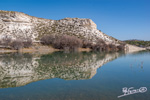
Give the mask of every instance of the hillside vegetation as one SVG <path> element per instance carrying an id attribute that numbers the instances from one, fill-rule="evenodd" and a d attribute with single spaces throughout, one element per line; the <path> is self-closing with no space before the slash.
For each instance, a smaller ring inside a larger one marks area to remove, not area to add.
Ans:
<path id="1" fill-rule="evenodd" d="M 125 40 L 127 41 L 123 41 L 129 44 L 134 45 L 140 47 L 149 47 L 150 45 L 150 41 L 138 40 Z"/>

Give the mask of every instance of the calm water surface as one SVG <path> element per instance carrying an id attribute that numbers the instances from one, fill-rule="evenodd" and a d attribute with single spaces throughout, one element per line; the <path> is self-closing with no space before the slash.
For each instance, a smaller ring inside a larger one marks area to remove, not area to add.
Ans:
<path id="1" fill-rule="evenodd" d="M 96 53 L 92 52 L 86 53 L 87 52 L 77 53 L 69 53 L 57 52 L 50 54 L 40 55 L 42 54 L 0 54 L 0 100 L 150 100 L 150 52 L 146 51 L 147 52 L 140 52 L 131 54 L 117 53 Z M 147 91 L 143 93 L 138 93 L 127 96 L 120 98 L 118 98 L 119 95 L 123 95 L 122 88 L 126 87 L 128 88 L 133 87 L 138 90 L 141 87 L 146 87 Z"/>

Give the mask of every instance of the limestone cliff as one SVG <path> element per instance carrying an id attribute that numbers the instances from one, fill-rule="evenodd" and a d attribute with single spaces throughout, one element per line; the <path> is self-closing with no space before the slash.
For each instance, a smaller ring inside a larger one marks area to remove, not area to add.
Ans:
<path id="1" fill-rule="evenodd" d="M 64 35 L 64 34 L 76 36 L 82 39 L 86 39 L 91 41 L 94 42 L 98 39 L 102 39 L 107 42 L 112 43 L 117 43 L 120 41 L 105 34 L 97 29 L 97 25 L 90 19 L 71 18 L 67 18 L 59 20 L 56 20 L 44 19 L 30 16 L 20 12 L 4 11 L 0 10 L 0 38 L 7 36 L 8 36 L 14 39 L 19 38 L 23 39 L 28 37 L 32 38 L 32 40 L 37 41 L 45 34 L 57 34 Z"/>

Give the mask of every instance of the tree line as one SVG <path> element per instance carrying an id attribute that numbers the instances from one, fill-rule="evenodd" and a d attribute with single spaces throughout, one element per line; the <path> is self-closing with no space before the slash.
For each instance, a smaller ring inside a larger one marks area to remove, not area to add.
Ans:
<path id="1" fill-rule="evenodd" d="M 111 44 L 106 44 L 106 42 L 101 39 L 100 39 L 96 41 L 98 42 L 94 43 L 88 40 L 83 40 L 75 36 L 65 35 L 45 35 L 41 37 L 40 42 L 42 45 L 51 46 L 56 49 L 58 49 L 66 51 L 76 51 L 80 48 L 88 48 L 92 50 L 93 51 L 121 51 L 125 50 L 125 44 L 123 44 L 123 43 L 119 45 Z M 9 37 L 5 37 L 1 39 L 0 42 L 1 47 L 10 49 L 18 50 L 22 48 L 28 48 L 32 46 L 33 44 L 32 39 L 28 38 L 22 39 L 16 39 L 14 40 Z"/>
<path id="2" fill-rule="evenodd" d="M 125 40 L 124 42 L 129 44 L 134 45 L 141 47 L 149 47 L 150 45 L 150 41 L 138 40 Z"/>

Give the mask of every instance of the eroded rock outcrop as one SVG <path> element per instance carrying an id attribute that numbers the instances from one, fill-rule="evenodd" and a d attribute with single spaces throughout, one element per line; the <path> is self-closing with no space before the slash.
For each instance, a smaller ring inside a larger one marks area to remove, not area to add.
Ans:
<path id="1" fill-rule="evenodd" d="M 141 51 L 146 50 L 146 48 L 138 47 L 134 45 L 127 44 L 126 47 L 127 51 L 126 49 L 127 53 L 131 53 Z"/>
<path id="2" fill-rule="evenodd" d="M 59 20 L 52 20 L 39 18 L 30 16 L 23 13 L 17 12 L 8 11 L 4 11 L 0 10 L 0 38 L 7 36 L 8 36 L 14 39 L 18 38 L 22 38 L 22 39 L 30 37 L 33 40 L 38 40 L 45 34 L 55 34 L 64 35 L 64 34 L 76 36 L 82 39 L 86 39 L 94 42 L 98 39 L 102 39 L 107 42 L 112 43 L 118 43 L 119 40 L 113 38 L 109 36 L 98 30 L 96 24 L 90 19 L 71 18 L 67 18 Z"/>

